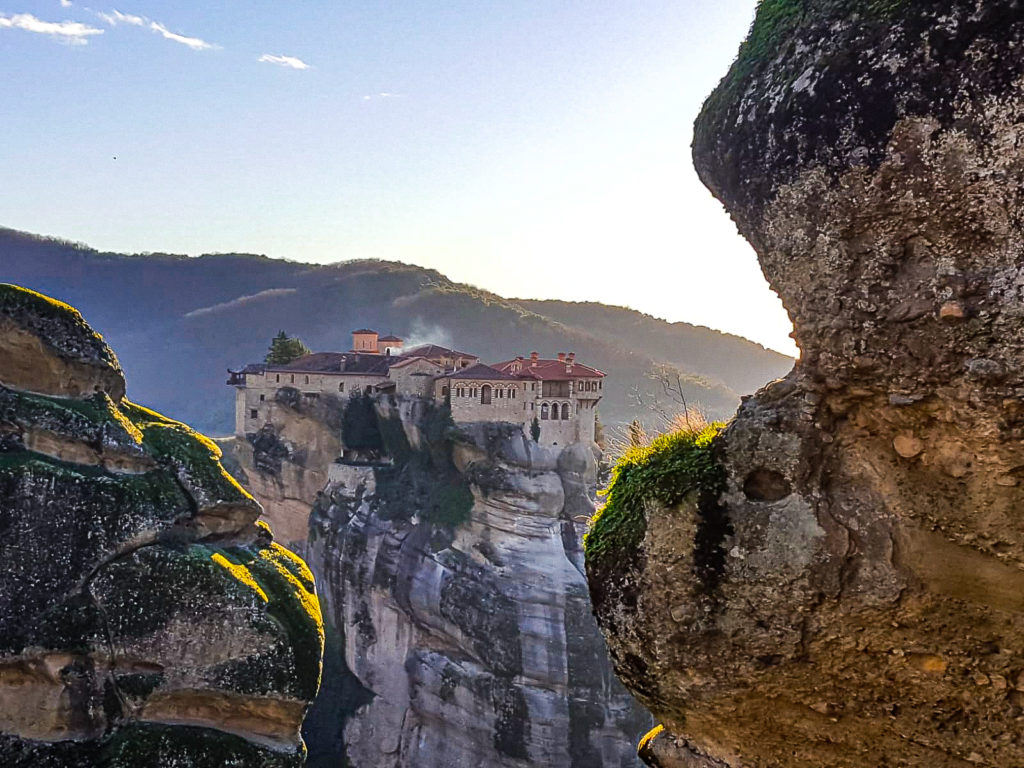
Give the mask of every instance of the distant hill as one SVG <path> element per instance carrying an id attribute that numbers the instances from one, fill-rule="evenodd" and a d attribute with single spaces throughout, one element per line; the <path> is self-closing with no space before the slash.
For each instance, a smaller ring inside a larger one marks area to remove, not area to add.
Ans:
<path id="1" fill-rule="evenodd" d="M 680 373 L 688 402 L 700 404 L 714 417 L 730 417 L 740 396 L 789 371 L 792 359 L 741 338 L 685 323 L 670 323 L 627 309 L 599 304 L 508 299 L 450 280 L 437 271 L 401 263 L 366 260 L 313 265 L 242 254 L 216 254 L 192 258 L 178 255 L 101 253 L 82 245 L 0 228 L 0 282 L 13 282 L 45 293 L 77 306 L 118 352 L 132 388 L 128 395 L 212 434 L 229 434 L 233 427 L 233 393 L 224 385 L 227 368 L 262 360 L 271 337 L 282 329 L 301 338 L 315 351 L 345 351 L 350 343 L 350 329 L 366 326 L 404 337 L 411 344 L 429 341 L 470 351 L 491 362 L 536 350 L 548 357 L 559 351 L 575 351 L 579 360 L 603 369 L 609 376 L 600 410 L 606 424 L 649 417 L 633 403 L 632 391 L 655 391 L 649 375 L 661 365 Z"/>

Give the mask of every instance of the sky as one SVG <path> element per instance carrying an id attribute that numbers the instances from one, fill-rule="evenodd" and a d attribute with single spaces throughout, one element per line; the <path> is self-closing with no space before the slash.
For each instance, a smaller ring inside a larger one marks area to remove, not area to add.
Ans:
<path id="1" fill-rule="evenodd" d="M 0 225 L 85 243 L 102 251 L 179 253 L 248 252 L 312 263 L 374 257 L 419 264 L 505 296 L 599 301 L 736 333 L 787 353 L 795 353 L 788 316 L 762 277 L 755 255 L 694 173 L 690 156 L 692 124 L 704 99 L 725 73 L 752 19 L 755 0 L 502 0 L 235 2 L 120 0 L 0 0 L 0 126 Z"/>

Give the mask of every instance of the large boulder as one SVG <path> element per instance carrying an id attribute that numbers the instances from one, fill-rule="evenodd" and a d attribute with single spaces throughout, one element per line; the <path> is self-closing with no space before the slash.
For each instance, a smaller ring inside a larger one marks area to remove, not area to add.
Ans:
<path id="1" fill-rule="evenodd" d="M 730 73 L 707 102 L 696 126 L 694 158 L 702 179 L 727 207 L 793 319 L 802 359 L 790 375 L 748 399 L 709 448 L 724 477 L 723 491 L 709 500 L 694 494 L 666 505 L 653 498 L 633 504 L 639 530 L 614 556 L 589 563 L 595 607 L 621 678 L 667 728 L 647 745 L 652 764 L 742 767 L 1024 765 L 1024 517 L 1024 220 L 1021 116 L 1024 112 L 1024 3 L 1007 0 L 847 0 L 762 0 L 751 33 Z"/>
<path id="2" fill-rule="evenodd" d="M 302 560 L 275 543 L 268 527 L 257 522 L 261 507 L 221 468 L 219 448 L 192 429 L 126 400 L 123 374 L 113 353 L 72 308 L 16 286 L 0 285 L 0 764 L 6 766 L 111 766 L 171 765 L 181 768 L 232 766 L 301 766 L 305 752 L 298 729 L 319 684 L 322 626 L 312 577 Z"/>

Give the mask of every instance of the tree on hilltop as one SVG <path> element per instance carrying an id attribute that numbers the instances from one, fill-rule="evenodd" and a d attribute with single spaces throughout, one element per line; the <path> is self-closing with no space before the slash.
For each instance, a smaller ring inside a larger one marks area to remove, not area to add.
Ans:
<path id="1" fill-rule="evenodd" d="M 272 365 L 285 365 L 305 355 L 310 354 L 311 350 L 297 337 L 289 337 L 282 329 L 272 340 L 267 354 L 265 358 L 265 362 Z"/>

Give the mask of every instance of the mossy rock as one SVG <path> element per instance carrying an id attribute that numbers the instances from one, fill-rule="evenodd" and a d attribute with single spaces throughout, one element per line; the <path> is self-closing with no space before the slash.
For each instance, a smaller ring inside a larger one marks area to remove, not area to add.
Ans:
<path id="1" fill-rule="evenodd" d="M 15 285 L 0 283 L 0 336 L 8 350 L 4 368 L 0 368 L 0 376 L 5 383 L 18 383 L 35 378 L 40 382 L 42 390 L 49 391 L 55 386 L 60 390 L 52 393 L 64 395 L 77 393 L 75 386 L 57 376 L 43 381 L 44 358 L 51 357 L 64 363 L 61 369 L 51 372 L 80 380 L 83 390 L 90 394 L 94 387 L 103 389 L 118 401 L 125 393 L 124 374 L 114 353 L 73 307 L 36 292 Z M 33 365 L 41 369 L 33 372 Z"/>
<path id="2" fill-rule="evenodd" d="M 0 764 L 78 766 L 299 766 L 305 755 L 298 735 L 302 715 L 319 686 L 323 628 L 312 575 L 301 560 L 274 542 L 269 528 L 256 523 L 260 505 L 223 469 L 217 444 L 183 424 L 131 402 L 110 382 L 121 377 L 115 356 L 74 310 L 40 295 L 11 286 L 0 286 L 0 358 L 20 357 L 18 376 L 7 376 L 0 388 L 0 562 L 0 688 L 6 674 L 26 674 L 54 701 L 67 702 L 40 717 L 1 712 Z M 43 383 L 33 381 L 32 355 L 51 363 Z M 63 372 L 85 383 L 81 387 L 59 388 Z M 220 711 L 231 723 L 219 732 L 214 721 Z M 139 715 L 152 721 L 146 726 L 133 721 Z M 266 727 L 275 735 L 267 749 Z M 61 359 L 79 366 L 61 369 Z M 103 373 L 92 379 L 83 370 Z"/>
<path id="3" fill-rule="evenodd" d="M 953 124 L 955 103 L 999 96 L 1011 88 L 1018 69 L 1005 63 L 1015 60 L 1020 10 L 1015 2 L 976 3 L 972 0 L 917 0 L 760 0 L 753 25 L 731 69 L 703 106 L 694 130 L 694 161 L 701 179 L 733 214 L 745 235 L 757 244 L 758 218 L 779 189 L 810 168 L 821 167 L 834 174 L 859 165 L 872 167 L 881 162 L 896 123 L 905 117 L 928 117 L 947 128 Z"/>
<path id="4" fill-rule="evenodd" d="M 610 486 L 600 492 L 607 500 L 592 518 L 584 538 L 584 549 L 588 574 L 592 583 L 603 579 L 609 571 L 627 567 L 630 560 L 636 557 L 647 530 L 647 505 L 654 503 L 667 507 L 675 506 L 692 493 L 714 499 L 724 489 L 725 479 L 724 471 L 714 455 L 714 442 L 722 428 L 722 424 L 714 424 L 698 431 L 679 431 L 659 436 L 648 445 L 631 448 L 614 466 Z"/>

